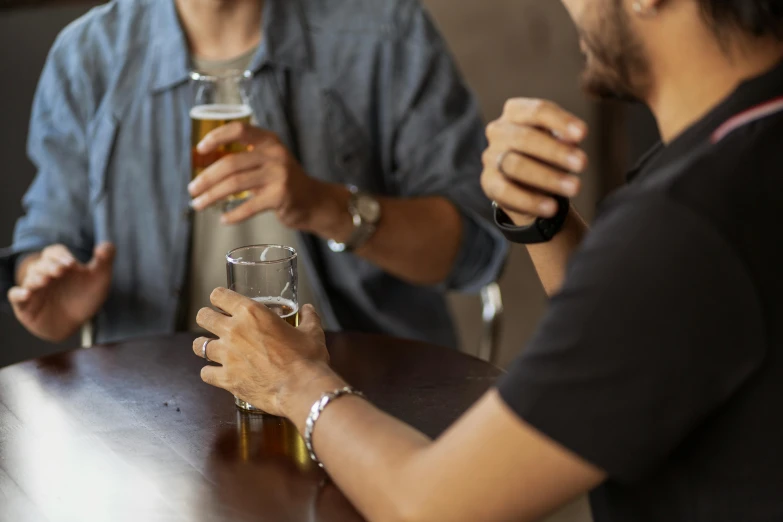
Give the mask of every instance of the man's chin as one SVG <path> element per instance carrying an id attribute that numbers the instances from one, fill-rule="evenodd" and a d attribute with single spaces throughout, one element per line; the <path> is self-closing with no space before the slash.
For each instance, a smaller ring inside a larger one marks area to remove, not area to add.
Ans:
<path id="1" fill-rule="evenodd" d="M 630 92 L 629 90 L 614 84 L 608 81 L 602 81 L 585 75 L 582 79 L 582 88 L 584 92 L 594 99 L 602 101 L 610 101 L 632 103 L 637 103 L 641 101 L 639 97 Z"/>

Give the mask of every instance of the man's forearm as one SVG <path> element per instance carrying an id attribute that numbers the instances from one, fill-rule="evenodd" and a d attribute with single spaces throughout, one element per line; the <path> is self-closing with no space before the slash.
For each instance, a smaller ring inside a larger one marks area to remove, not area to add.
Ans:
<path id="1" fill-rule="evenodd" d="M 562 230 L 549 243 L 534 245 L 528 245 L 527 249 L 547 295 L 552 296 L 560 290 L 565 279 L 567 265 L 571 256 L 581 243 L 588 230 L 588 226 L 578 213 L 572 208 Z"/>
<path id="2" fill-rule="evenodd" d="M 435 441 L 357 397 L 349 395 L 336 400 L 325 408 L 315 427 L 313 438 L 315 451 L 333 480 L 369 522 L 427 522 L 445 520 L 460 522 L 515 520 L 522 522 L 537 520 L 574 497 L 596 486 L 606 478 L 603 472 L 567 451 L 523 422 L 504 402 L 497 391 L 493 389 Z M 342 387 L 345 383 L 333 374 L 305 369 L 296 373 L 300 382 L 281 394 L 284 414 L 303 432 L 310 406 L 324 393 Z"/>
<path id="3" fill-rule="evenodd" d="M 426 436 L 376 408 L 362 398 L 347 396 L 337 400 L 326 408 L 317 423 L 313 438 L 317 453 L 335 482 L 369 521 L 376 522 L 407 520 L 414 503 L 420 501 L 413 479 L 407 478 L 409 463 L 432 443 Z M 284 407 L 287 417 L 292 420 L 302 434 L 305 430 L 305 422 L 311 406 L 322 394 L 344 386 L 344 381 L 332 374 L 321 378 L 307 371 L 302 371 L 300 380 L 307 383 L 295 386 L 295 392 L 284 394 L 287 398 Z"/>
<path id="4" fill-rule="evenodd" d="M 539 244 L 527 245 L 527 249 L 546 294 L 551 297 L 559 291 L 564 281 L 567 265 L 571 256 L 581 243 L 588 230 L 588 226 L 574 208 L 572 207 L 562 230 L 550 242 Z M 511 218 L 518 226 L 526 226 L 530 224 L 532 218 L 515 214 L 508 212 Z"/>
<path id="5" fill-rule="evenodd" d="M 451 202 L 441 197 L 427 197 L 419 199 L 378 198 L 382 208 L 382 216 L 374 235 L 366 244 L 357 249 L 356 254 L 375 264 L 387 272 L 413 284 L 434 285 L 443 282 L 451 272 L 462 242 L 463 224 L 461 214 Z M 350 194 L 346 188 L 338 185 L 327 185 L 324 203 L 313 216 L 311 231 L 321 237 L 343 242 L 350 238 L 353 228 L 348 209 Z"/>

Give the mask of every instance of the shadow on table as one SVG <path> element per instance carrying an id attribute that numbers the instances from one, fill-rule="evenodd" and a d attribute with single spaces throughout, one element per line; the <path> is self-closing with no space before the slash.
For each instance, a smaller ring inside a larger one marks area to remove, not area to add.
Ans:
<path id="1" fill-rule="evenodd" d="M 237 423 L 219 434 L 207 459 L 206 476 L 214 485 L 209 498 L 204 500 L 211 504 L 210 511 L 215 512 L 215 507 L 220 505 L 220 514 L 233 520 L 260 520 L 301 522 L 358 522 L 363 520 L 323 471 L 311 461 L 303 441 L 294 426 L 286 420 L 268 415 L 253 415 L 237 411 Z"/>

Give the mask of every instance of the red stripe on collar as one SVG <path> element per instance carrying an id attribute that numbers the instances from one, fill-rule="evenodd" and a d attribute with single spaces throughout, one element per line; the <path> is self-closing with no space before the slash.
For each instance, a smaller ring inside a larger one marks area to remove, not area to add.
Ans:
<path id="1" fill-rule="evenodd" d="M 783 111 L 783 95 L 763 103 L 736 115 L 728 120 L 714 131 L 711 137 L 711 142 L 714 144 L 719 142 L 734 131 L 744 126 L 764 118 Z"/>

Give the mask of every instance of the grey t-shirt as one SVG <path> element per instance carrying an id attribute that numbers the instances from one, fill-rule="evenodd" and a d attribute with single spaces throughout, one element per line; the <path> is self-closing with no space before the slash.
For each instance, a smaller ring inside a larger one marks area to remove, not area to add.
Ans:
<path id="1" fill-rule="evenodd" d="M 188 326 L 189 330 L 200 330 L 195 321 L 198 310 L 209 305 L 209 295 L 214 288 L 226 285 L 226 255 L 231 249 L 254 244 L 278 244 L 292 246 L 299 249 L 297 233 L 283 226 L 272 212 L 263 213 L 237 225 L 229 226 L 220 224 L 221 209 L 219 204 L 201 212 L 195 213 L 192 226 L 192 238 L 188 300 L 186 304 Z M 193 56 L 191 60 L 195 70 L 205 74 L 217 74 L 233 70 L 246 70 L 257 50 L 255 48 L 240 56 L 226 60 L 206 60 Z M 298 271 L 299 275 L 298 298 L 300 304 L 310 303 L 315 304 L 315 299 L 304 268 L 300 266 Z"/>

